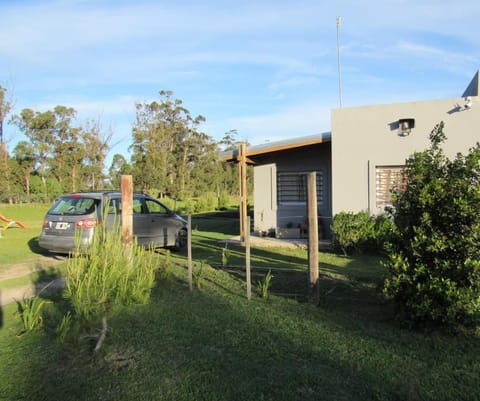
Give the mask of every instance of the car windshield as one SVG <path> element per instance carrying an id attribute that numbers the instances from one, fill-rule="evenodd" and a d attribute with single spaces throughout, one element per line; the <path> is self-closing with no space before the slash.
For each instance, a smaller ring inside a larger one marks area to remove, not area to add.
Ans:
<path id="1" fill-rule="evenodd" d="M 90 214 L 94 212 L 96 207 L 100 201 L 97 199 L 82 197 L 62 197 L 55 203 L 49 211 L 48 214 L 55 215 L 85 215 Z"/>

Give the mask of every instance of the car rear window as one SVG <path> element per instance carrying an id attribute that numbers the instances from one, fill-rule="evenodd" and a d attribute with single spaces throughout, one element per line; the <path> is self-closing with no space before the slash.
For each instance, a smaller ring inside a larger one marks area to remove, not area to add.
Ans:
<path id="1" fill-rule="evenodd" d="M 82 197 L 62 197 L 55 203 L 49 211 L 48 214 L 57 215 L 87 215 L 93 213 L 98 205 L 100 201 L 97 199 Z"/>

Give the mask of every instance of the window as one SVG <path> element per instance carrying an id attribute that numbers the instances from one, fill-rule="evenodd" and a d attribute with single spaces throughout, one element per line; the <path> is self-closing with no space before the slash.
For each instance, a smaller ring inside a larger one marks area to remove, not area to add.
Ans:
<path id="1" fill-rule="evenodd" d="M 121 213 L 121 202 L 119 198 L 109 198 L 107 202 L 108 209 L 107 212 L 109 214 L 115 214 L 117 215 Z"/>
<path id="2" fill-rule="evenodd" d="M 303 203 L 307 201 L 307 177 L 310 172 L 277 172 L 277 180 L 278 202 L 281 203 Z M 316 171 L 317 203 L 319 204 L 323 204 L 323 195 L 324 192 L 323 171 Z"/>
<path id="3" fill-rule="evenodd" d="M 144 210 L 142 202 L 142 199 L 136 198 L 133 199 L 132 210 L 134 214 L 140 214 L 145 213 Z"/>
<path id="4" fill-rule="evenodd" d="M 406 184 L 406 179 L 404 173 L 404 166 L 376 166 L 376 203 L 377 207 L 381 207 L 390 206 L 392 203 L 392 189 L 404 192 Z"/>
<path id="5" fill-rule="evenodd" d="M 155 200 L 146 199 L 145 202 L 148 214 L 149 213 L 165 214 L 168 212 L 167 211 L 166 207 L 158 202 L 154 201 Z"/>
<path id="6" fill-rule="evenodd" d="M 85 215 L 90 214 L 94 212 L 96 207 L 99 203 L 99 200 L 90 198 L 86 198 L 77 196 L 66 196 L 59 199 L 51 209 L 48 214 L 59 215 Z"/>

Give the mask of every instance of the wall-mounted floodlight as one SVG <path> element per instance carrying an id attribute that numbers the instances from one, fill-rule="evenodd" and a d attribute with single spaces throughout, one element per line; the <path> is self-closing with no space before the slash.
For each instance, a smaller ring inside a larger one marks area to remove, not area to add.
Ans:
<path id="1" fill-rule="evenodd" d="M 398 120 L 399 134 L 401 136 L 408 136 L 411 132 L 415 125 L 415 119 L 411 118 L 403 118 L 405 119 L 400 119 Z"/>
<path id="2" fill-rule="evenodd" d="M 473 103 L 471 98 L 472 97 L 468 96 L 464 98 L 464 104 L 462 105 L 457 103 L 455 104 L 455 108 L 448 113 L 450 114 L 454 112 L 459 112 L 469 110 L 473 107 Z"/>

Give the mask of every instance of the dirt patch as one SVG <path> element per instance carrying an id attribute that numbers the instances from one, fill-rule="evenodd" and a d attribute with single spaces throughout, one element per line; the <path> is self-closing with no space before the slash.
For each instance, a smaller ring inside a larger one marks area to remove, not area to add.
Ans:
<path id="1" fill-rule="evenodd" d="M 285 240 L 274 238 L 268 237 L 250 236 L 250 245 L 253 247 L 262 247 L 269 248 L 267 247 L 290 248 L 303 248 L 305 249 L 307 245 L 307 241 L 303 239 L 297 239 Z M 219 241 L 222 242 L 227 242 L 231 244 L 240 245 L 240 236 L 237 236 L 230 239 Z"/>
<path id="2" fill-rule="evenodd" d="M 67 260 L 67 257 L 55 255 L 53 256 L 38 255 L 38 256 L 31 260 L 24 262 L 15 263 L 7 266 L 7 268 L 3 268 L 0 272 L 0 281 L 26 276 L 34 272 L 39 271 L 46 270 L 63 262 Z"/>
<path id="3" fill-rule="evenodd" d="M 285 239 L 269 237 L 262 237 L 251 235 L 250 238 L 250 244 L 252 247 L 271 248 L 289 248 L 294 249 L 296 248 L 307 249 L 308 245 L 308 239 Z M 319 240 L 319 250 L 331 250 L 331 241 L 327 240 Z M 240 236 L 236 236 L 227 240 L 223 240 L 219 242 L 240 245 Z"/>
<path id="4" fill-rule="evenodd" d="M 21 285 L 16 287 L 2 288 L 2 281 L 23 277 L 27 276 L 35 272 L 47 271 L 48 269 L 66 261 L 68 257 L 58 256 L 57 255 L 49 256 L 40 255 L 29 261 L 12 264 L 3 269 L 0 273 L 0 306 L 6 305 L 12 303 L 16 300 L 20 300 L 24 297 L 31 297 L 43 290 L 44 286 L 48 284 L 48 289 L 58 289 L 64 286 L 63 280 L 59 279 L 54 279 L 50 282 L 43 283 L 33 283 Z"/>

